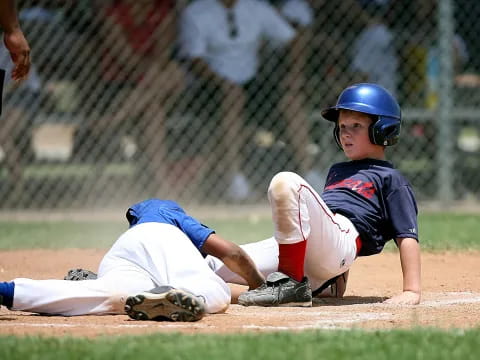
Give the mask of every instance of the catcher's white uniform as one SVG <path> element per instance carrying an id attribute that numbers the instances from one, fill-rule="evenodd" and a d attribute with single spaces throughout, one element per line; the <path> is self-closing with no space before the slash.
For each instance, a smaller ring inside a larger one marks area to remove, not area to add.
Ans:
<path id="1" fill-rule="evenodd" d="M 212 271 L 199 250 L 206 239 L 213 231 L 189 216 L 175 202 L 152 199 L 136 205 L 129 209 L 127 216 L 132 227 L 119 237 L 100 263 L 97 280 L 74 281 L 62 280 L 37 280 L 18 278 L 13 280 L 15 286 L 12 310 L 17 310 L 70 316 L 88 314 L 124 314 L 125 297 L 165 285 L 184 290 L 205 300 L 205 309 L 208 314 L 224 311 L 230 303 L 230 291 L 226 283 Z"/>

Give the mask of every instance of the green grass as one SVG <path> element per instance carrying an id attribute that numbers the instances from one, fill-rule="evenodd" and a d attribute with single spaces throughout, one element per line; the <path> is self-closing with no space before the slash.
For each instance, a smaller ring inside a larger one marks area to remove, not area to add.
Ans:
<path id="1" fill-rule="evenodd" d="M 200 359 L 219 360 L 270 359 L 274 360 L 289 359 L 316 360 L 363 359 L 367 360 L 386 359 L 404 360 L 421 359 L 427 360 L 478 359 L 480 329 L 461 331 L 443 331 L 428 329 L 410 331 L 400 330 L 367 332 L 358 330 L 346 331 L 325 331 L 294 333 L 287 332 L 262 334 L 206 335 L 157 334 L 148 336 L 110 337 L 96 339 L 52 338 L 29 337 L 25 338 L 7 337 L 0 337 L 0 358 L 16 360 L 39 359 L 65 359 L 78 360 L 97 359 L 101 360 L 116 359 Z"/>
<path id="2" fill-rule="evenodd" d="M 422 214 L 419 218 L 419 228 L 421 244 L 424 250 L 480 250 L 480 214 L 463 214 L 441 213 L 435 213 L 431 214 Z"/>
<path id="3" fill-rule="evenodd" d="M 126 220 L 122 222 L 82 222 L 64 221 L 42 222 L 0 222 L 0 249 L 54 248 L 109 248 L 120 234 L 128 228 Z M 265 239 L 273 234 L 273 227 L 269 219 L 258 220 L 240 219 L 220 220 L 202 221 L 226 238 L 240 244 Z"/>
<path id="4" fill-rule="evenodd" d="M 126 221 L 110 222 L 63 222 L 0 222 L 0 249 L 37 248 L 108 248 L 127 227 Z M 419 216 L 419 229 L 422 248 L 427 251 L 462 250 L 480 250 L 480 215 L 444 213 L 425 213 Z M 201 219 L 203 223 L 213 228 L 224 237 L 240 244 L 252 242 L 272 236 L 273 228 L 270 218 L 261 218 L 259 219 L 244 219 L 216 220 Z M 386 251 L 394 249 L 393 241 L 387 245 Z"/>
<path id="5" fill-rule="evenodd" d="M 59 221 L 57 222 L 0 222 L 1 233 L 0 236 L 0 249 L 53 248 L 107 248 L 112 245 L 118 236 L 126 229 L 126 225 L 118 222 L 107 223 L 91 222 L 69 222 Z"/>

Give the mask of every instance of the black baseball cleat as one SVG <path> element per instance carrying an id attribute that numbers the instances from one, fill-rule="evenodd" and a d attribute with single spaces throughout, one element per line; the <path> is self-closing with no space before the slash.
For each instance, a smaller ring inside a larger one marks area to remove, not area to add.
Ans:
<path id="1" fill-rule="evenodd" d="M 295 280 L 283 273 L 279 272 L 269 274 L 265 284 L 256 289 L 241 294 L 238 299 L 238 304 L 245 306 L 262 306 L 266 307 L 285 306 L 289 306 L 312 307 L 312 292 L 309 281 L 305 276 L 301 282 Z"/>
<path id="2" fill-rule="evenodd" d="M 136 320 L 156 320 L 160 321 L 164 320 L 188 322 L 199 321 L 205 314 L 205 307 L 203 299 L 188 292 L 170 287 L 160 287 L 152 290 L 128 297 L 124 308 L 129 317 Z"/>

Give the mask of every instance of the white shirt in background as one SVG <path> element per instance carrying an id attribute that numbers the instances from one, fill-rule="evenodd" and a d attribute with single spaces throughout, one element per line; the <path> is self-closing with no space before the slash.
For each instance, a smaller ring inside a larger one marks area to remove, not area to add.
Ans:
<path id="1" fill-rule="evenodd" d="M 378 83 L 391 92 L 394 97 L 398 90 L 398 60 L 394 45 L 394 34 L 383 24 L 374 24 L 366 27 L 359 35 L 353 44 L 352 63 L 352 70 L 362 72 L 368 76 L 368 82 Z"/>
<path id="2" fill-rule="evenodd" d="M 208 63 L 212 70 L 221 76 L 237 84 L 243 84 L 249 81 L 256 75 L 259 63 L 258 53 L 263 39 L 267 39 L 270 43 L 276 47 L 284 45 L 291 41 L 295 35 L 295 31 L 285 19 L 269 4 L 255 0 L 238 0 L 234 7 L 229 10 L 218 0 L 195 0 L 183 12 L 181 21 L 180 38 L 180 49 L 183 56 L 189 58 L 202 58 Z M 237 31 L 235 36 L 231 36 L 231 25 L 228 20 L 228 11 L 232 11 Z"/>

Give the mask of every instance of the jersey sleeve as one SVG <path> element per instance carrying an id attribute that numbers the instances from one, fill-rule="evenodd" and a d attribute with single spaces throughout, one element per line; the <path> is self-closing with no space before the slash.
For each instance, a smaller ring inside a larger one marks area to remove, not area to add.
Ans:
<path id="1" fill-rule="evenodd" d="M 214 230 L 201 223 L 197 220 L 189 215 L 183 214 L 178 224 L 179 228 L 188 236 L 197 249 L 201 250 L 205 242 L 211 233 L 215 233 Z"/>
<path id="2" fill-rule="evenodd" d="M 393 232 L 393 236 L 396 238 L 413 238 L 418 240 L 418 226 L 417 219 L 418 209 L 412 189 L 407 184 L 396 189 L 391 193 L 387 197 L 386 207 L 390 220 Z"/>

